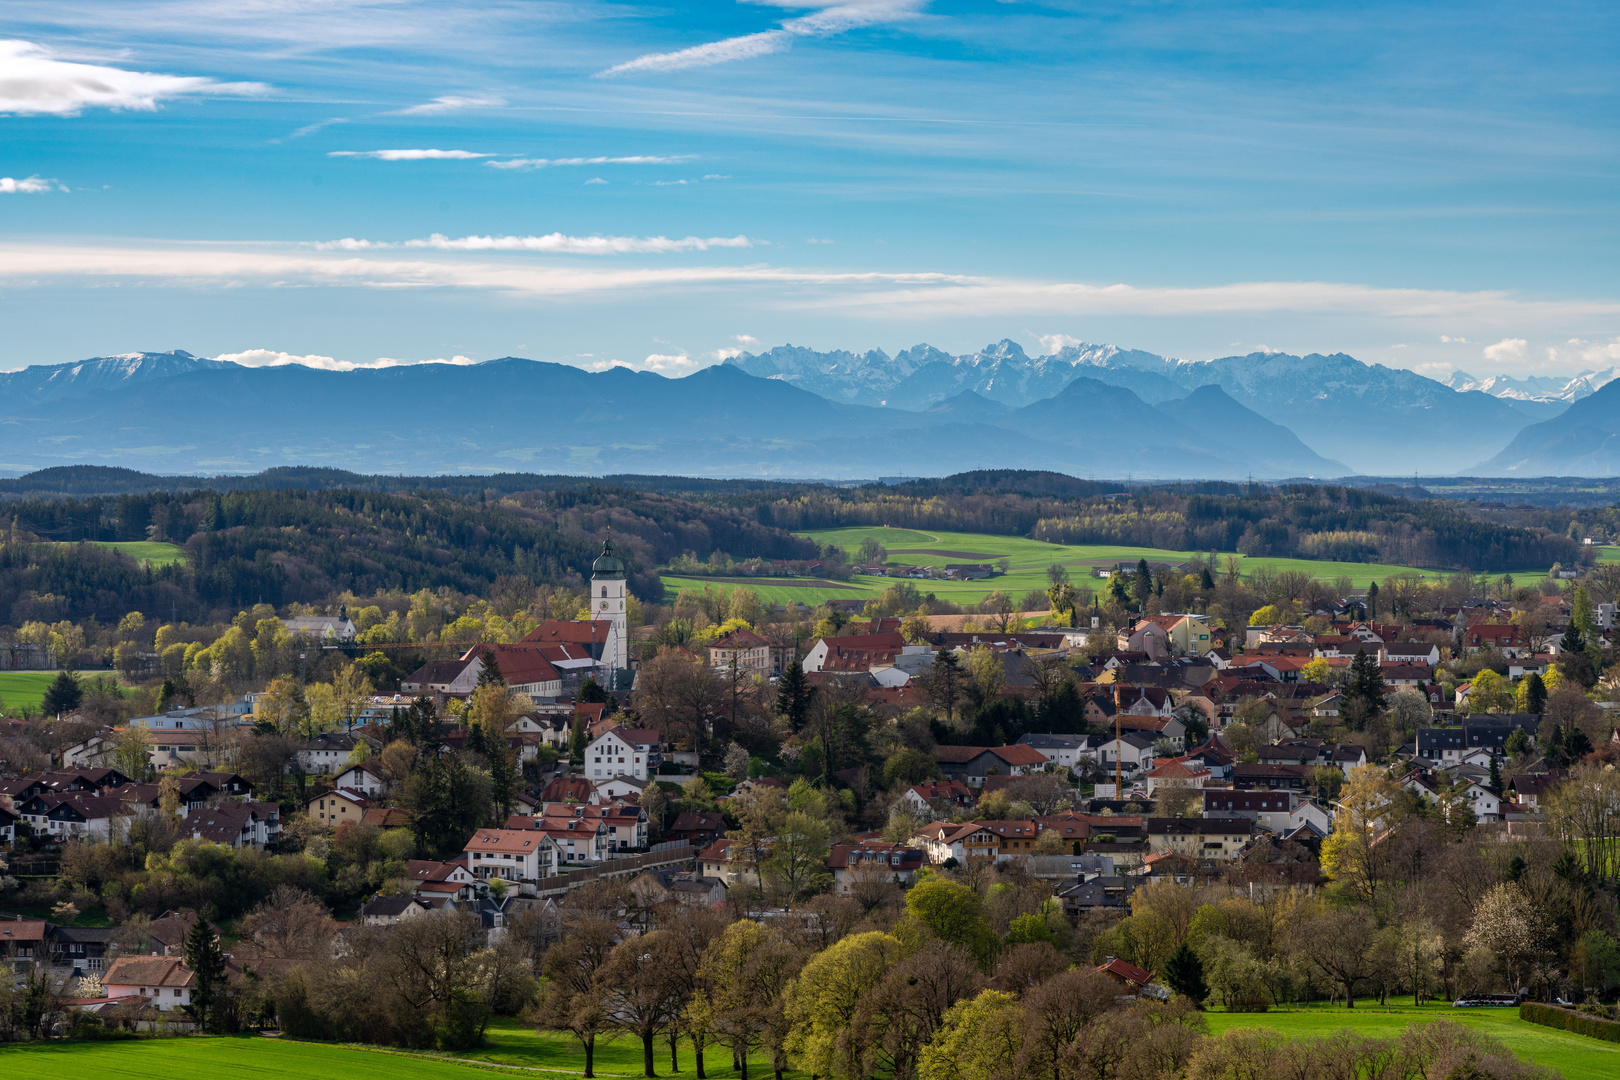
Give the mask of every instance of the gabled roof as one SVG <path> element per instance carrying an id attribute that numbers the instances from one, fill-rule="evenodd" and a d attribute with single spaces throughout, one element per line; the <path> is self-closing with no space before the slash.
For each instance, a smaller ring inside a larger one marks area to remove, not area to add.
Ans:
<path id="1" fill-rule="evenodd" d="M 1111 958 L 1108 962 L 1098 967 L 1097 971 L 1113 975 L 1139 987 L 1146 987 L 1152 982 L 1152 976 L 1146 971 L 1117 958 Z"/>
<path id="2" fill-rule="evenodd" d="M 469 852 L 486 852 L 515 855 L 528 855 L 537 852 L 547 844 L 549 838 L 534 835 L 538 830 L 517 830 L 481 828 L 469 839 L 463 850 Z"/>
<path id="3" fill-rule="evenodd" d="M 125 956 L 115 960 L 100 980 L 104 986 L 142 986 L 184 988 L 192 985 L 195 976 L 180 957 L 164 957 Z"/>

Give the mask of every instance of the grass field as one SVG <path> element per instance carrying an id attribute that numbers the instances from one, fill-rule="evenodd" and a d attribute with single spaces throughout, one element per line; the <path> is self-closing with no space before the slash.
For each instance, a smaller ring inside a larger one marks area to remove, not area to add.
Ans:
<path id="1" fill-rule="evenodd" d="M 25 671 L 21 672 L 0 672 L 0 714 L 17 713 L 25 706 L 31 711 L 38 711 L 46 689 L 56 677 L 56 672 Z"/>
<path id="2" fill-rule="evenodd" d="M 519 1069 L 579 1075 L 584 1057 L 571 1037 L 538 1033 L 510 1019 L 492 1025 L 487 1046 L 453 1055 L 401 1052 L 257 1037 L 161 1039 L 110 1043 L 53 1043 L 0 1046 L 0 1077 L 90 1075 L 100 1080 L 171 1080 L 175 1076 L 202 1075 L 278 1080 L 465 1080 L 482 1073 Z M 1353 1011 L 1324 1007 L 1260 1014 L 1207 1013 L 1212 1035 L 1240 1027 L 1270 1027 L 1289 1037 L 1324 1035 L 1343 1028 L 1374 1037 L 1396 1036 L 1415 1020 L 1452 1019 L 1491 1033 L 1521 1057 L 1558 1070 L 1569 1080 L 1605 1080 L 1620 1075 L 1620 1046 L 1520 1021 L 1513 1009 L 1453 1009 L 1443 1005 L 1378 1007 L 1366 1002 Z M 641 1076 L 640 1042 L 623 1039 L 598 1044 L 594 1067 L 602 1078 Z M 729 1053 L 713 1048 L 704 1055 L 708 1074 L 718 1080 L 733 1077 Z M 658 1074 L 692 1077 L 694 1061 L 689 1046 L 682 1045 L 680 1074 L 669 1074 L 667 1048 L 659 1044 Z M 750 1058 L 750 1076 L 769 1077 L 768 1062 L 758 1057 Z"/>
<path id="3" fill-rule="evenodd" d="M 1308 1008 L 1295 1012 L 1272 1012 L 1263 1014 L 1210 1012 L 1207 1017 L 1212 1035 L 1239 1027 L 1269 1027 L 1289 1037 L 1322 1036 L 1345 1027 L 1366 1036 L 1385 1037 L 1395 1036 L 1416 1020 L 1450 1019 L 1490 1033 L 1521 1057 L 1558 1070 L 1569 1080 L 1609 1080 L 1620 1075 L 1620 1045 L 1521 1021 L 1515 1008 L 1453 1008 L 1444 1003 L 1419 1007 L 1395 1005 L 1385 1008 L 1364 1000 L 1353 1010 L 1326 1007 Z"/>
<path id="4" fill-rule="evenodd" d="M 118 551 L 139 562 L 149 562 L 156 568 L 174 563 L 187 561 L 189 556 L 185 549 L 170 543 L 147 541 L 135 542 L 96 542 L 95 546 Z"/>
<path id="5" fill-rule="evenodd" d="M 1046 568 L 1054 562 L 1067 566 L 1075 583 L 1098 587 L 1100 580 L 1087 577 L 1091 567 L 1133 566 L 1138 561 L 1179 563 L 1201 553 L 1125 546 L 1051 544 L 1022 537 L 875 527 L 812 531 L 801 534 L 822 544 L 837 544 L 854 556 L 865 537 L 876 537 L 890 553 L 890 563 L 937 566 L 953 563 L 1010 560 L 1010 572 L 984 580 L 967 582 L 917 581 L 918 589 L 958 603 L 976 603 L 992 590 L 1007 591 L 1016 602 L 1029 590 L 1047 588 Z M 762 599 L 776 604 L 795 600 L 813 604 L 832 598 L 875 596 L 894 583 L 893 579 L 855 576 L 849 583 L 775 579 L 726 579 L 723 584 L 744 584 L 759 591 Z M 1446 572 L 1383 564 L 1330 562 L 1301 559 L 1238 556 L 1244 574 L 1263 568 L 1300 571 L 1325 580 L 1348 577 L 1356 589 L 1410 570 L 1429 578 L 1443 577 Z M 667 600 L 672 600 L 682 586 L 701 585 L 705 578 L 686 576 L 665 577 Z M 1538 574 L 1546 570 L 1514 572 Z"/>
<path id="6" fill-rule="evenodd" d="M 500 1066 L 578 1075 L 583 1069 L 583 1053 L 571 1037 L 547 1033 L 542 1035 L 509 1019 L 490 1026 L 487 1046 L 453 1055 L 405 1052 L 247 1036 L 228 1038 L 206 1037 L 100 1043 L 55 1043 L 0 1046 L 0 1077 L 93 1075 L 99 1080 L 172 1080 L 177 1076 L 202 1075 L 273 1080 L 423 1080 L 465 1080 L 494 1071 L 509 1072 Z M 641 1048 L 638 1039 L 598 1042 L 594 1071 L 601 1077 L 641 1077 Z M 709 1076 L 719 1078 L 731 1076 L 730 1052 L 712 1047 L 704 1055 Z M 689 1046 L 682 1042 L 680 1076 L 694 1076 L 694 1059 Z M 749 1076 L 770 1077 L 769 1062 L 757 1056 L 750 1058 Z M 657 1072 L 670 1076 L 667 1046 L 660 1041 Z"/>

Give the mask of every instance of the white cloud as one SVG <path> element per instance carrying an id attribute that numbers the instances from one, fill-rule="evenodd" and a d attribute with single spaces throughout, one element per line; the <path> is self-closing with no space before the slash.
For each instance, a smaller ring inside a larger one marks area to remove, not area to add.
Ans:
<path id="1" fill-rule="evenodd" d="M 542 236 L 472 236 L 452 238 L 439 234 L 398 243 L 349 238 L 312 245 L 318 250 L 362 251 L 395 248 L 428 248 L 451 251 L 517 251 L 562 254 L 607 254 L 664 253 L 722 248 L 748 248 L 754 245 L 748 236 L 702 238 L 693 236 L 682 238 L 601 236 L 579 237 L 553 233 Z"/>
<path id="2" fill-rule="evenodd" d="M 1061 333 L 1056 333 L 1045 335 L 1039 335 L 1037 339 L 1046 354 L 1054 354 L 1067 347 L 1080 345 L 1084 343 L 1081 339 Z"/>
<path id="3" fill-rule="evenodd" d="M 783 22 L 781 28 L 722 40 L 671 52 L 647 54 L 597 73 L 596 77 L 609 77 L 631 73 L 673 71 L 757 58 L 786 50 L 794 38 L 823 37 L 871 26 L 896 22 L 918 17 L 927 0 L 850 0 Z"/>
<path id="4" fill-rule="evenodd" d="M 1524 361 L 1528 348 L 1528 340 L 1521 338 L 1505 338 L 1495 344 L 1487 346 L 1481 351 L 1485 359 L 1498 363 L 1518 363 Z"/>
<path id="5" fill-rule="evenodd" d="M 586 186 L 593 185 L 605 185 L 609 183 L 608 181 L 600 177 L 594 177 L 584 182 Z"/>
<path id="6" fill-rule="evenodd" d="M 1386 288 L 1331 282 L 1250 282 L 1182 288 L 1085 283 L 930 272 L 805 270 L 767 265 L 583 265 L 574 261 L 480 259 L 419 248 L 411 251 L 332 250 L 238 243 L 117 245 L 0 242 L 0 281 L 19 288 L 65 279 L 81 282 L 131 281 L 213 289 L 238 286 L 460 289 L 542 298 L 625 295 L 653 291 L 693 296 L 706 290 L 753 290 L 781 309 L 843 312 L 889 320 L 977 316 L 1072 319 L 1096 316 L 1219 317 L 1288 313 L 1418 324 L 1437 337 L 1439 327 L 1478 326 L 1471 334 L 1499 334 L 1520 326 L 1552 336 L 1562 327 L 1620 321 L 1620 299 L 1523 299 L 1503 291 L 1458 292 Z M 1608 344 L 1579 347 L 1606 351 Z"/>
<path id="7" fill-rule="evenodd" d="M 1548 347 L 1545 351 L 1548 365 L 1568 369 L 1572 368 L 1589 370 L 1608 369 L 1620 364 L 1620 336 L 1605 342 L 1595 342 L 1578 338 L 1569 339 L 1563 346 Z"/>
<path id="8" fill-rule="evenodd" d="M 751 335 L 745 334 L 734 335 L 734 340 L 747 347 L 757 347 L 760 343 L 759 339 Z"/>
<path id="9" fill-rule="evenodd" d="M 539 158 L 522 158 L 485 162 L 489 167 L 506 170 L 535 170 L 553 167 L 567 167 L 612 164 L 672 164 L 685 162 L 693 159 L 693 155 L 657 156 L 640 155 L 636 156 L 609 157 L 605 156 L 549 159 Z"/>
<path id="10" fill-rule="evenodd" d="M 335 151 L 327 153 L 329 157 L 345 157 L 368 158 L 386 161 L 449 160 L 462 160 L 488 158 L 494 155 L 460 150 L 418 149 L 390 149 L 371 151 Z"/>
<path id="11" fill-rule="evenodd" d="M 437 97 L 433 101 L 399 110 L 391 115 L 434 115 L 476 108 L 498 108 L 507 104 L 506 100 L 497 96 L 483 97 L 466 97 L 450 95 Z"/>
<path id="12" fill-rule="evenodd" d="M 280 351 L 260 349 L 249 349 L 241 352 L 220 354 L 213 358 L 249 367 L 301 366 L 330 371 L 350 371 L 360 369 L 379 369 L 428 363 L 464 366 L 476 364 L 476 360 L 460 355 L 451 358 L 420 361 L 382 357 L 370 362 L 343 361 L 319 354 L 298 355 Z"/>
<path id="13" fill-rule="evenodd" d="M 0 40 L 0 114 L 74 116 L 89 107 L 152 111 L 162 100 L 195 95 L 259 95 L 270 89 L 262 83 L 223 83 L 207 78 L 129 71 L 104 65 L 64 60 L 54 51 L 24 40 Z"/>
<path id="14" fill-rule="evenodd" d="M 716 361 L 721 361 L 744 354 L 745 350 L 734 348 L 721 348 L 712 351 L 709 355 Z"/>
<path id="15" fill-rule="evenodd" d="M 1469 344 L 1470 342 L 1465 337 L 1441 335 L 1439 340 L 1443 343 Z"/>
<path id="16" fill-rule="evenodd" d="M 0 177 L 0 194 L 27 194 L 44 193 L 56 189 L 67 190 L 53 180 L 49 180 L 36 175 L 18 179 L 10 177 Z"/>

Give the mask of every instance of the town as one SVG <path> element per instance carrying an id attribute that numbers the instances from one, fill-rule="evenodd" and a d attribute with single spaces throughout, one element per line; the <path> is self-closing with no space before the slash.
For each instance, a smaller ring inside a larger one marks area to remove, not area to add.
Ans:
<path id="1" fill-rule="evenodd" d="M 546 588 L 457 612 L 430 594 L 243 611 L 214 636 L 131 612 L 115 626 L 25 624 L 0 651 L 8 668 L 46 671 L 41 708 L 7 721 L 0 795 L 0 945 L 17 981 L 0 989 L 0 1018 L 10 1039 L 266 1031 L 302 1038 L 467 1051 L 507 1018 L 567 1037 L 588 1077 L 599 1045 L 635 1038 L 644 1075 L 709 1045 L 756 1067 L 860 1078 L 875 1070 L 935 1077 L 990 1025 L 1016 1025 L 1017 1046 L 979 1050 L 987 1078 L 1055 1053 L 1061 1076 L 1104 1076 L 1070 1060 L 1119 1039 L 1182 1063 L 1243 1051 L 1209 1034 L 1204 1018 L 1270 1010 L 1510 1003 L 1573 1031 L 1609 1023 L 1620 974 L 1613 891 L 1620 874 L 1617 612 L 1620 566 L 1595 562 L 1521 581 L 1466 573 L 1341 589 L 1301 574 L 1242 574 L 1216 556 L 1103 567 L 1082 578 L 1054 562 L 1044 592 L 934 615 L 912 569 L 871 542 L 844 560 L 859 575 L 900 578 L 873 600 L 770 604 L 747 584 L 684 590 L 666 605 L 638 599 L 609 538 L 576 592 Z M 440 656 L 407 671 L 389 661 L 385 630 L 405 628 Z M 101 647 L 136 691 L 76 669 Z M 1455 1030 L 1430 1055 L 1500 1053 Z M 992 585 L 1007 565 L 950 566 Z"/>

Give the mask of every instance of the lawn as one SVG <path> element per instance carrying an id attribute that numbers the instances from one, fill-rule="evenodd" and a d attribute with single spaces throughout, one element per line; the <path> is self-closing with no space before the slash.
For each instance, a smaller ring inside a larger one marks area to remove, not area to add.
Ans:
<path id="1" fill-rule="evenodd" d="M 450 1055 L 408 1052 L 247 1036 L 228 1038 L 203 1037 L 99 1043 L 53 1043 L 0 1046 L 0 1075 L 23 1076 L 94 1075 L 99 1080 L 171 1080 L 176 1076 L 205 1075 L 272 1080 L 398 1080 L 463 1080 L 492 1071 L 490 1065 L 581 1074 L 584 1054 L 570 1036 L 540 1033 L 509 1019 L 491 1025 L 486 1047 Z M 622 1039 L 598 1044 L 594 1070 L 602 1077 L 640 1077 L 643 1071 L 639 1040 Z M 713 1047 L 705 1053 L 705 1063 L 712 1078 L 731 1076 L 730 1052 Z M 768 1061 L 757 1056 L 750 1059 L 750 1076 L 770 1077 Z M 693 1076 L 694 1057 L 683 1040 L 680 1075 Z M 668 1075 L 668 1049 L 661 1039 L 656 1067 L 660 1075 Z"/>
<path id="2" fill-rule="evenodd" d="M 1207 1016 L 1212 1035 L 1239 1027 L 1269 1027 L 1291 1037 L 1324 1035 L 1344 1027 L 1374 1038 L 1396 1036 L 1415 1020 L 1451 1019 L 1485 1031 L 1501 1040 L 1518 1056 L 1558 1070 L 1569 1080 L 1609 1080 L 1620 1075 L 1620 1045 L 1522 1021 L 1516 1008 L 1453 1008 L 1443 1003 L 1419 1007 L 1396 1005 L 1385 1008 L 1365 1000 L 1355 1009 L 1317 1007 L 1260 1014 L 1211 1012 Z"/>
<path id="3" fill-rule="evenodd" d="M 46 689 L 57 676 L 57 672 L 25 671 L 0 671 L 0 714 L 17 713 L 24 707 L 34 712 L 39 710 Z"/>
<path id="4" fill-rule="evenodd" d="M 1091 567 L 1110 568 L 1117 564 L 1133 565 L 1138 561 L 1179 563 L 1201 553 L 1125 546 L 1052 544 L 1023 537 L 876 527 L 812 531 L 801 534 L 822 544 L 837 544 L 854 557 L 863 539 L 876 537 L 890 553 L 890 564 L 941 566 L 949 563 L 1011 561 L 1009 573 L 971 582 L 915 581 L 919 589 L 959 603 L 975 603 L 992 590 L 1006 591 L 1017 601 L 1028 591 L 1047 588 L 1046 567 L 1057 562 L 1069 568 L 1073 581 L 1098 587 L 1101 580 L 1088 577 Z M 728 578 L 718 584 L 744 584 L 759 591 L 762 599 L 775 603 L 797 600 L 813 604 L 830 599 L 877 595 L 896 582 L 892 579 L 856 575 L 849 583 L 806 580 Z M 1383 564 L 1316 561 L 1303 559 L 1238 556 L 1245 575 L 1261 568 L 1302 571 L 1319 579 L 1349 578 L 1356 589 L 1410 571 L 1431 579 L 1441 577 L 1447 572 Z M 665 577 L 667 603 L 683 585 L 701 585 L 705 578 L 687 576 Z M 1542 570 L 1515 571 L 1516 575 L 1546 573 Z"/>
<path id="5" fill-rule="evenodd" d="M 138 562 L 148 562 L 155 567 L 161 567 L 174 563 L 187 561 L 190 555 L 185 549 L 170 543 L 150 541 L 137 541 L 133 542 L 96 542 L 95 546 L 118 551 Z"/>

